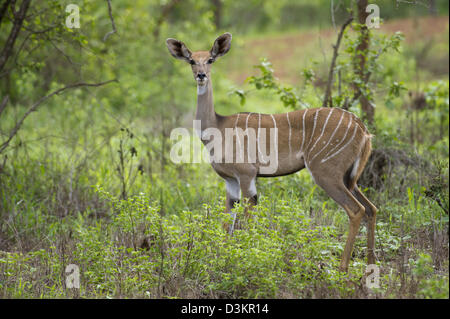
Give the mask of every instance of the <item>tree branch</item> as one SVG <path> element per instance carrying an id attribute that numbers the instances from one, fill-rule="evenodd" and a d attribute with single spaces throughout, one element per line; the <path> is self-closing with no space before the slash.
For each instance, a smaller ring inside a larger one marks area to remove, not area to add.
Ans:
<path id="1" fill-rule="evenodd" d="M 353 16 L 350 16 L 347 20 L 342 26 L 340 32 L 339 32 L 336 44 L 332 46 L 334 50 L 332 59 L 329 72 L 327 84 L 324 98 L 322 107 L 327 107 L 328 104 L 331 108 L 333 106 L 332 104 L 331 91 L 334 75 L 334 73 L 335 65 L 338 54 L 339 47 L 345 30 L 348 25 L 353 21 Z"/>
<path id="2" fill-rule="evenodd" d="M 5 142 L 0 145 L 0 155 L 8 146 L 11 141 L 17 133 L 24 121 L 32 112 L 36 111 L 39 106 L 44 102 L 53 96 L 63 92 L 64 90 L 80 87 L 96 87 L 108 84 L 112 82 L 118 82 L 116 78 L 108 81 L 96 83 L 89 83 L 81 82 L 68 85 L 40 98 L 38 101 L 33 104 L 16 124 L 14 128 L 11 131 L 8 138 Z"/>
<path id="3" fill-rule="evenodd" d="M 117 32 L 114 20 L 112 13 L 112 9 L 110 0 L 106 0 L 108 5 L 108 9 L 109 15 L 111 22 L 112 26 L 112 30 L 110 31 L 104 36 L 103 40 L 105 43 L 109 36 Z"/>
<path id="4" fill-rule="evenodd" d="M 6 13 L 8 7 L 11 1 L 10 0 L 6 0 L 2 5 L 0 8 L 0 27 L 2 22 L 4 16 Z"/>
<path id="5" fill-rule="evenodd" d="M 181 1 L 179 0 L 172 0 L 172 1 L 166 4 L 162 9 L 162 10 L 161 14 L 156 22 L 156 24 L 155 28 L 153 32 L 154 37 L 157 38 L 159 37 L 159 34 L 161 26 L 164 21 L 169 14 L 172 9 Z"/>
<path id="6" fill-rule="evenodd" d="M 366 21 L 369 13 L 365 11 L 368 4 L 368 0 L 358 0 L 357 3 L 358 17 L 358 21 L 360 25 L 360 31 L 359 43 L 356 48 L 356 54 L 353 63 L 354 67 L 354 71 L 358 76 L 364 87 L 368 82 L 368 69 L 367 65 L 370 41 L 370 31 L 366 24 Z M 361 92 L 361 84 L 354 83 L 355 96 L 358 96 L 361 107 L 363 113 L 362 118 L 367 121 L 371 127 L 374 122 L 374 113 L 375 111 L 374 106 L 368 99 L 366 95 Z"/>
<path id="7" fill-rule="evenodd" d="M 14 17 L 14 21 L 13 26 L 6 42 L 0 55 L 0 71 L 2 71 L 5 65 L 12 53 L 13 48 L 16 40 L 22 27 L 23 22 L 25 18 L 27 10 L 28 10 L 31 0 L 23 0 L 23 1 L 18 12 L 15 12 L 14 9 L 15 1 L 13 1 L 11 9 L 13 13 Z"/>
<path id="8" fill-rule="evenodd" d="M 5 108 L 9 100 L 9 96 L 7 94 L 3 99 L 0 104 L 0 117 L 1 115 L 1 114 Z"/>

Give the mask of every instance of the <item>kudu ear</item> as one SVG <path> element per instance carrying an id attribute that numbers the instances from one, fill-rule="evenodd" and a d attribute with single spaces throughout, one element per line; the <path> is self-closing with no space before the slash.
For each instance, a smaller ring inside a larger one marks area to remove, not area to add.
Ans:
<path id="1" fill-rule="evenodd" d="M 226 54 L 230 49 L 231 45 L 232 36 L 231 34 L 227 32 L 216 39 L 212 48 L 210 52 L 212 58 L 215 59 Z"/>
<path id="2" fill-rule="evenodd" d="M 166 44 L 171 55 L 176 58 L 179 59 L 185 60 L 185 61 L 189 62 L 191 58 L 191 52 L 184 43 L 175 39 L 170 38 L 166 40 Z"/>

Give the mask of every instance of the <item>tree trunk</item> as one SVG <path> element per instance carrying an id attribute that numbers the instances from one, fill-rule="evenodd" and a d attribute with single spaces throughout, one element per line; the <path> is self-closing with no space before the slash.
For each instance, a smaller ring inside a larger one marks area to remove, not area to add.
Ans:
<path id="1" fill-rule="evenodd" d="M 156 20 L 156 25 L 153 31 L 153 34 L 156 39 L 160 38 L 159 37 L 160 31 L 161 26 L 166 19 L 170 13 L 174 8 L 181 0 L 172 0 L 169 2 L 161 8 L 161 13 L 157 21 Z"/>
<path id="2" fill-rule="evenodd" d="M 3 70 L 9 58 L 12 54 L 15 42 L 19 34 L 22 27 L 23 22 L 25 19 L 31 0 L 24 0 L 21 4 L 19 11 L 15 12 L 15 1 L 11 5 L 11 9 L 13 12 L 14 19 L 12 28 L 8 37 L 1 53 L 0 54 L 0 72 Z M 6 12 L 5 5 L 9 3 L 7 0 L 2 7 L 2 11 L 5 10 L 2 14 L 2 18 Z"/>
<path id="3" fill-rule="evenodd" d="M 356 59 L 356 72 L 364 83 L 366 83 L 366 64 L 369 47 L 370 34 L 369 30 L 365 24 L 368 16 L 366 9 L 368 2 L 367 0 L 357 0 L 358 17 L 358 21 L 362 26 L 360 31 L 361 33 L 361 40 L 360 44 L 356 47 L 357 52 Z M 373 125 L 374 120 L 374 116 L 375 110 L 373 104 L 362 94 L 359 99 L 361 107 L 363 114 L 363 118 L 367 121 L 369 125 Z M 356 91 L 360 88 L 355 87 Z"/>
<path id="4" fill-rule="evenodd" d="M 8 8 L 11 0 L 6 0 L 1 4 L 0 9 L 0 27 L 1 25 L 1 24 Z"/>
<path id="5" fill-rule="evenodd" d="M 222 24 L 222 0 L 212 0 L 213 9 L 214 13 L 214 21 L 216 28 L 216 29 L 220 29 Z"/>
<path id="6" fill-rule="evenodd" d="M 438 15 L 437 14 L 437 12 L 436 1 L 434 0 L 429 0 L 429 13 L 434 16 Z"/>

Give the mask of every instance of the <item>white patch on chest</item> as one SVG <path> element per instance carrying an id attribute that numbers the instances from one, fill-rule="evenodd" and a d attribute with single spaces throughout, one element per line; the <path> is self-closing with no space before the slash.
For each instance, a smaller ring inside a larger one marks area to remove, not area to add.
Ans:
<path id="1" fill-rule="evenodd" d="M 229 195 L 232 199 L 236 200 L 240 199 L 240 185 L 239 180 L 233 179 L 230 178 L 225 180 L 226 185 L 226 189 Z"/>
<path id="2" fill-rule="evenodd" d="M 249 194 L 250 192 L 251 196 L 255 196 L 257 194 L 256 183 L 255 184 L 256 180 L 257 179 L 253 178 L 250 183 L 249 190 Z"/>
<path id="3" fill-rule="evenodd" d="M 204 95 L 207 91 L 207 86 L 206 84 L 204 85 L 197 85 L 197 94 L 200 95 Z"/>

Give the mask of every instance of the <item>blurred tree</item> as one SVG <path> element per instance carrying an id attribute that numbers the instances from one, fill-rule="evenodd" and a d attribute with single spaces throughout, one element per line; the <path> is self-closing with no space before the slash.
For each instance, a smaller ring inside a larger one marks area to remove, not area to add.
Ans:
<path id="1" fill-rule="evenodd" d="M 214 21 L 216 28 L 216 29 L 220 29 L 222 25 L 223 6 L 222 1 L 222 0 L 211 0 L 213 6 L 214 16 Z"/>
<path id="2" fill-rule="evenodd" d="M 22 115 L 18 115 L 17 120 L 1 132 L 0 147 L 0 154 L 6 150 L 26 119 L 31 113 L 36 111 L 41 104 L 53 96 L 69 89 L 87 86 L 99 86 L 110 82 L 89 83 L 81 81 L 62 86 L 47 94 L 52 78 L 45 80 L 45 67 L 51 65 L 45 56 L 54 49 L 58 50 L 58 55 L 62 55 L 68 64 L 74 65 L 71 53 L 75 51 L 68 52 L 61 49 L 56 43 L 63 39 L 69 43 L 81 44 L 85 41 L 83 37 L 77 35 L 60 21 L 65 21 L 66 9 L 59 1 L 49 1 L 45 3 L 33 2 L 29 0 L 24 0 L 18 3 L 14 0 L 4 0 L 0 5 L 0 26 L 1 34 L 0 39 L 3 44 L 0 55 L 0 85 L 3 95 L 1 105 L 1 112 L 5 109 L 8 103 L 13 104 L 17 98 L 21 98 L 24 104 L 32 104 Z M 36 80 L 25 95 L 21 93 L 25 77 L 27 81 Z M 65 72 L 65 80 L 71 81 L 69 74 Z"/>
<path id="3" fill-rule="evenodd" d="M 0 27 L 4 17 L 5 17 L 9 8 L 11 13 L 10 18 L 13 25 L 10 30 L 9 35 L 6 41 L 0 54 L 0 73 L 3 71 L 6 64 L 13 52 L 13 49 L 16 41 L 22 28 L 23 23 L 26 17 L 27 12 L 29 8 L 31 0 L 25 0 L 21 2 L 20 8 L 16 11 L 16 5 L 15 1 L 9 0 L 4 0 L 0 10 Z"/>
<path id="4" fill-rule="evenodd" d="M 432 15 L 437 15 L 437 10 L 436 1 L 434 0 L 429 0 L 429 13 Z"/>
<path id="5" fill-rule="evenodd" d="M 171 0 L 171 1 L 161 7 L 161 12 L 156 22 L 156 24 L 153 31 L 153 34 L 155 38 L 159 38 L 160 30 L 163 23 L 172 12 L 175 7 L 180 1 L 181 0 Z"/>
<path id="6" fill-rule="evenodd" d="M 358 0 L 357 3 L 358 21 L 360 25 L 359 31 L 360 33 L 360 40 L 359 44 L 356 49 L 357 53 L 355 63 L 355 71 L 359 76 L 360 83 L 355 85 L 355 90 L 360 91 L 362 86 L 366 85 L 368 81 L 366 63 L 368 55 L 370 38 L 370 32 L 366 24 L 366 20 L 368 16 L 368 12 L 365 11 L 368 5 L 368 0 Z M 374 122 L 374 115 L 375 111 L 374 106 L 365 94 L 360 94 L 359 100 L 361 105 L 361 109 L 363 113 L 363 119 L 367 120 L 368 124 L 372 126 Z"/>

